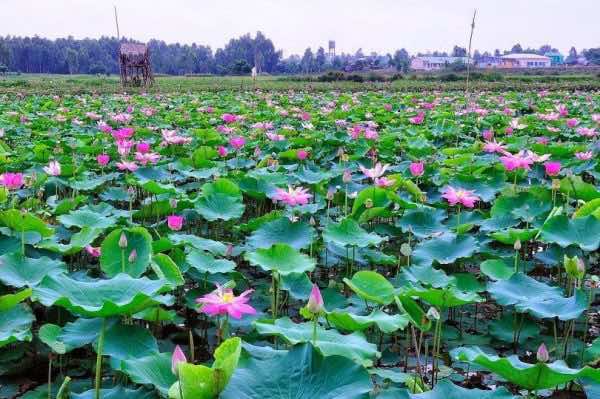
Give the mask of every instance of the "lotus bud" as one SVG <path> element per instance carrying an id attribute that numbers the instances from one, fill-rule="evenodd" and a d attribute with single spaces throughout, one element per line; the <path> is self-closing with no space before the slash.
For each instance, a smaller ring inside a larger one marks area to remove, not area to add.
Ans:
<path id="1" fill-rule="evenodd" d="M 566 272 L 570 277 L 579 279 L 583 277 L 585 273 L 585 266 L 582 260 L 575 256 L 571 258 L 565 255 L 563 259 L 563 265 Z"/>
<path id="2" fill-rule="evenodd" d="M 316 225 L 316 221 L 314 217 L 312 215 L 309 220 L 309 222 L 311 226 L 315 226 Z"/>
<path id="3" fill-rule="evenodd" d="M 118 242 L 119 247 L 123 249 L 127 247 L 128 245 L 127 237 L 126 236 L 124 232 L 122 232 Z"/>
<path id="4" fill-rule="evenodd" d="M 169 200 L 170 207 L 173 209 L 177 208 L 178 203 L 177 199 L 173 198 Z"/>
<path id="5" fill-rule="evenodd" d="M 538 362 L 545 363 L 549 361 L 549 354 L 547 349 L 544 343 L 542 343 L 539 347 L 537 351 L 537 355 L 536 355 Z"/>
<path id="6" fill-rule="evenodd" d="M 365 202 L 365 206 L 368 210 L 369 209 L 373 207 L 373 200 L 369 198 Z"/>
<path id="7" fill-rule="evenodd" d="M 133 249 L 130 254 L 128 258 L 129 263 L 134 263 L 136 261 L 137 257 L 137 251 L 134 249 Z"/>
<path id="8" fill-rule="evenodd" d="M 227 257 L 231 257 L 233 253 L 233 250 L 234 248 L 232 244 L 228 244 L 225 252 L 225 256 Z"/>
<path id="9" fill-rule="evenodd" d="M 332 201 L 334 197 L 335 191 L 334 189 L 329 189 L 327 192 L 326 198 L 328 201 Z"/>
<path id="10" fill-rule="evenodd" d="M 427 312 L 426 316 L 429 320 L 436 321 L 440 319 L 440 314 L 436 308 L 431 306 Z"/>
<path id="11" fill-rule="evenodd" d="M 521 242 L 518 238 L 513 245 L 515 251 L 517 251 L 521 250 L 522 246 Z"/>
<path id="12" fill-rule="evenodd" d="M 174 350 L 171 361 L 172 365 L 172 371 L 174 375 L 178 376 L 178 367 L 180 363 L 186 363 L 187 361 L 186 357 L 181 348 L 177 345 Z"/>
<path id="13" fill-rule="evenodd" d="M 347 184 L 351 182 L 352 180 L 352 175 L 350 171 L 349 170 L 345 170 L 343 173 L 343 177 L 342 178 L 343 182 Z"/>
<path id="14" fill-rule="evenodd" d="M 345 154 L 345 153 L 340 156 L 340 157 L 343 162 L 348 162 L 349 158 L 348 154 Z"/>
<path id="15" fill-rule="evenodd" d="M 322 296 L 320 291 L 317 285 L 313 284 L 307 305 L 307 308 L 309 312 L 315 315 L 321 313 L 324 304 Z"/>

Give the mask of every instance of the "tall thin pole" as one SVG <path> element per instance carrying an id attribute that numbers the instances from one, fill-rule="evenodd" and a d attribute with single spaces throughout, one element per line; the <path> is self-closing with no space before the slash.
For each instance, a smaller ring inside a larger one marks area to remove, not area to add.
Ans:
<path id="1" fill-rule="evenodd" d="M 117 9 L 115 4 L 114 7 L 114 11 L 115 19 L 117 34 L 117 39 L 120 40 L 120 34 L 118 20 Z"/>
<path id="2" fill-rule="evenodd" d="M 469 86 L 470 66 L 471 59 L 472 41 L 473 35 L 475 27 L 475 22 L 477 11 L 475 8 L 474 12 L 471 27 L 468 49 L 467 69 L 466 86 L 466 96 L 468 101 L 469 90 Z"/>

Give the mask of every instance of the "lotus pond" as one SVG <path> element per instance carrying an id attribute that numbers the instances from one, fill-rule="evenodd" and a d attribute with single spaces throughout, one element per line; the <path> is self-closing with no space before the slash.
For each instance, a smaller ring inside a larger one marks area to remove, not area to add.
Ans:
<path id="1" fill-rule="evenodd" d="M 551 397 L 556 398 L 600 398 L 600 321 L 597 296 L 600 236 L 599 93 L 571 91 L 476 92 L 467 96 L 457 92 L 334 91 L 325 92 L 256 90 L 165 94 L 2 95 L 0 106 L 0 398 L 160 398 L 192 399 L 295 398 L 410 398 L 414 399 Z"/>

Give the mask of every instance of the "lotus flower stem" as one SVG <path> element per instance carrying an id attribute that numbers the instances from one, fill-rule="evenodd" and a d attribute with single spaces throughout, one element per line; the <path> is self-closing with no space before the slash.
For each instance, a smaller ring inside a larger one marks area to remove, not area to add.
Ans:
<path id="1" fill-rule="evenodd" d="M 98 340 L 97 349 L 97 353 L 95 377 L 95 399 L 100 399 L 100 392 L 102 368 L 102 355 L 104 343 L 104 339 L 106 323 L 106 318 L 102 318 L 102 323 Z"/>
<path id="2" fill-rule="evenodd" d="M 123 248 L 121 248 L 121 272 L 124 273 L 125 273 L 125 249 Z"/>
<path id="3" fill-rule="evenodd" d="M 318 319 L 318 315 L 315 315 L 313 318 L 313 332 L 312 336 L 313 346 L 316 347 L 317 335 Z"/>
<path id="4" fill-rule="evenodd" d="M 48 358 L 49 358 L 48 369 L 48 399 L 51 399 L 52 397 L 52 364 L 53 356 L 52 352 L 50 352 Z"/>

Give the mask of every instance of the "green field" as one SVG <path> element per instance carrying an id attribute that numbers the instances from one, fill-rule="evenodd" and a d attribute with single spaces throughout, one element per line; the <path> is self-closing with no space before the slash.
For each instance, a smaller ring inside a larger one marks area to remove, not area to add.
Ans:
<path id="1" fill-rule="evenodd" d="M 299 89 L 315 91 L 346 90 L 358 91 L 369 90 L 391 90 L 410 91 L 433 90 L 464 90 L 466 85 L 464 74 L 443 73 L 426 75 L 409 75 L 400 80 L 381 82 L 367 80 L 378 75 L 364 74 L 365 82 L 340 81 L 336 82 L 318 82 L 316 76 L 305 77 L 293 76 L 261 76 L 254 82 L 248 76 L 199 76 L 189 77 L 181 76 L 157 77 L 155 84 L 149 92 L 186 92 L 257 89 L 266 90 L 278 90 Z M 0 78 L 0 93 L 25 93 L 36 94 L 65 93 L 109 93 L 121 91 L 118 76 L 62 75 L 13 75 Z M 483 73 L 471 81 L 471 88 L 475 90 L 517 90 L 540 89 L 600 90 L 600 79 L 595 74 L 559 75 L 504 75 Z M 128 91 L 143 91 L 139 88 L 128 88 Z"/>

